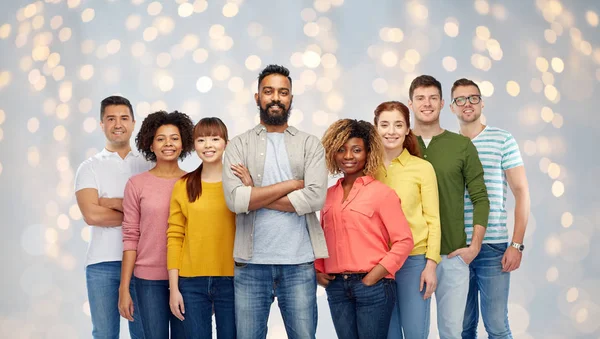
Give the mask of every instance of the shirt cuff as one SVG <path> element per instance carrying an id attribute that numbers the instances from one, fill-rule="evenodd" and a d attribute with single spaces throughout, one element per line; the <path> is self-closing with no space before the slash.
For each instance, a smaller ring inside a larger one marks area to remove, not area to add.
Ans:
<path id="1" fill-rule="evenodd" d="M 291 192 L 286 196 L 289 198 L 290 202 L 294 207 L 295 210 L 298 215 L 304 215 L 309 213 L 312 212 L 310 204 L 309 204 L 301 190 L 296 190 Z"/>
<path id="2" fill-rule="evenodd" d="M 128 251 L 132 250 L 137 251 L 138 241 L 130 240 L 125 240 L 127 241 L 123 241 L 123 251 Z"/>
<path id="3" fill-rule="evenodd" d="M 249 213 L 249 205 L 252 187 L 250 186 L 240 186 L 235 189 L 235 199 L 234 204 L 236 214 L 245 213 Z"/>

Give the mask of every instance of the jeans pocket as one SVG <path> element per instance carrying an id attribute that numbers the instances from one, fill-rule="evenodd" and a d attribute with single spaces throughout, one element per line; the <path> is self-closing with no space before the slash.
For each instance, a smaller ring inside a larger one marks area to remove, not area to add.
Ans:
<path id="1" fill-rule="evenodd" d="M 506 243 L 500 243 L 496 244 L 483 244 L 483 246 L 487 246 L 492 252 L 499 254 L 503 256 L 506 251 L 508 244 Z"/>
<path id="2" fill-rule="evenodd" d="M 468 267 L 470 265 L 466 263 L 463 258 L 459 255 L 455 256 L 459 259 L 458 260 Z"/>
<path id="3" fill-rule="evenodd" d="M 298 264 L 295 266 L 302 267 L 310 267 L 314 266 L 314 261 L 310 261 L 312 262 L 309 262 Z"/>
<path id="4" fill-rule="evenodd" d="M 244 268 L 248 266 L 248 263 L 245 263 L 235 262 L 235 267 L 238 268 Z"/>

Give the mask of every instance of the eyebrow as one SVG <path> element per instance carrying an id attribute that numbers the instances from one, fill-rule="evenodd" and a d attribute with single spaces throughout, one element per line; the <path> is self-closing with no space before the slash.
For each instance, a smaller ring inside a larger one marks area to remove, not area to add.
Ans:
<path id="1" fill-rule="evenodd" d="M 272 86 L 264 86 L 262 89 L 262 90 L 269 89 L 275 90 L 276 88 L 275 88 Z M 278 88 L 276 89 L 279 90 L 288 90 L 289 92 L 289 88 L 285 87 L 280 87 L 282 88 Z"/>
<path id="2" fill-rule="evenodd" d="M 170 136 L 180 136 L 180 134 L 178 133 L 174 133 L 172 134 L 168 135 Z M 155 137 L 162 136 L 168 136 L 165 134 L 156 134 Z"/>

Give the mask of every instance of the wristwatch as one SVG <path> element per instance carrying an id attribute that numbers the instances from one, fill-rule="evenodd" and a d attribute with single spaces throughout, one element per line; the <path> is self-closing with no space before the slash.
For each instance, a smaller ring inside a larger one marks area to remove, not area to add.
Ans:
<path id="1" fill-rule="evenodd" d="M 525 247 L 523 244 L 517 243 L 513 241 L 513 242 L 510 243 L 510 247 L 511 246 L 515 248 L 520 252 L 524 252 L 523 251 Z"/>

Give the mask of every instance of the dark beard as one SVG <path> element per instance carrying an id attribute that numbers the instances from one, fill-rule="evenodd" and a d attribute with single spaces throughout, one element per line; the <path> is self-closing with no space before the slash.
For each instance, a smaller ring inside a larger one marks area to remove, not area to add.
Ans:
<path id="1" fill-rule="evenodd" d="M 271 102 L 264 109 L 259 105 L 260 118 L 263 123 L 267 125 L 276 126 L 281 126 L 287 123 L 291 112 L 291 104 L 289 109 L 285 109 L 284 105 L 279 102 Z M 282 111 L 282 113 L 278 115 L 273 115 L 269 114 L 268 110 L 274 106 L 278 106 Z"/>

